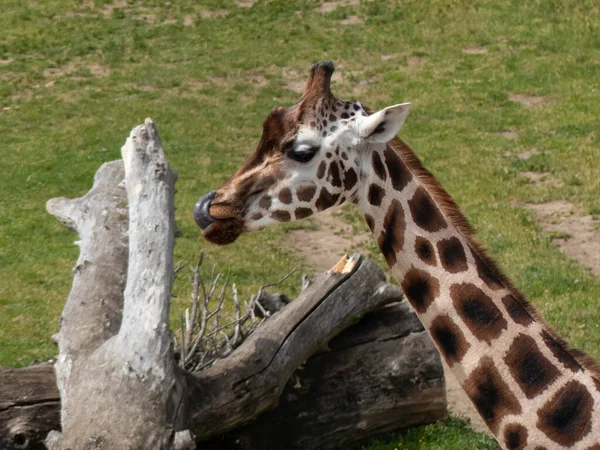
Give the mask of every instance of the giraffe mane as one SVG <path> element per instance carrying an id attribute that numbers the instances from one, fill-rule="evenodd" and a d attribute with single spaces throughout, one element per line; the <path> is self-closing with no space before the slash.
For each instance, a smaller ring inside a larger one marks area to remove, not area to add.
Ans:
<path id="1" fill-rule="evenodd" d="M 477 237 L 475 230 L 464 215 L 459 207 L 437 179 L 424 167 L 418 157 L 406 143 L 399 138 L 395 137 L 386 144 L 395 151 L 413 174 L 417 177 L 452 224 L 465 238 L 471 250 L 477 254 L 490 273 L 510 292 L 515 300 L 520 304 L 533 320 L 541 324 L 543 328 L 562 350 L 569 354 L 581 368 L 590 371 L 594 377 L 600 381 L 600 366 L 592 358 L 582 351 L 573 348 L 549 326 L 540 314 L 499 267 L 495 261 L 487 255 L 487 250 Z"/>

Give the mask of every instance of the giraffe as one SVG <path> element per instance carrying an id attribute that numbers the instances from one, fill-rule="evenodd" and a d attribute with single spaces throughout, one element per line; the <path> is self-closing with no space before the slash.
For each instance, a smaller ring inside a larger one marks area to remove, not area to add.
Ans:
<path id="1" fill-rule="evenodd" d="M 206 239 L 220 245 L 231 243 L 242 233 L 259 230 L 271 224 L 301 219 L 347 201 L 354 203 L 361 211 L 395 277 L 435 345 L 490 430 L 504 449 L 567 449 L 600 450 L 600 371 L 589 357 L 571 348 L 555 334 L 512 283 L 498 268 L 475 238 L 475 233 L 455 203 L 440 184 L 422 165 L 411 149 L 396 136 L 408 114 L 410 103 L 397 104 L 373 113 L 357 101 L 342 101 L 331 94 L 330 85 L 334 64 L 327 61 L 313 65 L 302 97 L 293 107 L 275 107 L 263 123 L 263 133 L 256 152 L 228 181 L 199 200 L 194 209 L 194 217 Z"/>

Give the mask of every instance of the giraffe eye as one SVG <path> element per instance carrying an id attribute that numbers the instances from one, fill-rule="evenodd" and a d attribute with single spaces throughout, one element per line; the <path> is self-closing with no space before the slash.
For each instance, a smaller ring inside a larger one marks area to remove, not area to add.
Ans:
<path id="1" fill-rule="evenodd" d="M 287 153 L 290 158 L 297 161 L 302 162 L 307 162 L 311 160 L 319 150 L 318 146 L 301 145 L 295 148 L 290 148 Z"/>

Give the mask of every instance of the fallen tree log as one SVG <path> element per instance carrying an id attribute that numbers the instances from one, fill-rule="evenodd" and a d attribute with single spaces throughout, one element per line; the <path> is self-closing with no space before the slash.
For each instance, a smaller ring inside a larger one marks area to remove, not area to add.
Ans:
<path id="1" fill-rule="evenodd" d="M 58 341 L 60 353 L 55 370 L 60 395 L 62 432 L 51 432 L 46 441 L 48 448 L 192 448 L 190 429 L 201 447 L 238 441 L 237 448 L 278 448 L 281 442 L 292 448 L 314 447 L 308 442 L 319 442 L 321 448 L 333 448 L 339 441 L 364 439 L 379 433 L 438 419 L 445 415 L 444 381 L 438 356 L 406 302 L 378 310 L 333 340 L 335 336 L 369 312 L 402 298 L 399 288 L 386 284 L 382 273 L 373 262 L 354 257 L 320 277 L 294 301 L 266 321 L 228 357 L 197 373 L 184 372 L 176 366 L 168 324 L 174 234 L 173 207 L 174 176 L 170 173 L 154 123 L 149 121 L 133 130 L 124 148 L 126 190 L 122 188 L 123 164 L 118 161 L 104 165 L 97 173 L 92 191 L 80 199 L 49 201 L 48 210 L 81 235 L 81 252 L 75 272 L 73 287 L 64 309 Z M 47 367 L 0 370 L 0 447 L 39 448 L 40 440 L 50 428 L 58 430 L 56 384 Z M 27 408 L 46 408 L 47 419 L 42 421 L 28 413 Z M 8 380 L 23 380 L 22 385 L 8 393 Z M 277 431 L 278 438 L 264 439 L 268 429 Z"/>

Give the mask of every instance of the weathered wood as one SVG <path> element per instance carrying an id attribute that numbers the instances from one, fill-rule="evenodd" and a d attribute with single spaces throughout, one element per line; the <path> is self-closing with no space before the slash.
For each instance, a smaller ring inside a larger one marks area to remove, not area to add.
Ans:
<path id="1" fill-rule="evenodd" d="M 154 123 L 147 119 L 145 124 L 135 127 L 122 150 L 129 210 L 129 257 L 121 325 L 117 334 L 105 340 L 110 333 L 94 334 L 90 327 L 113 331 L 114 321 L 106 325 L 103 290 L 113 295 L 108 303 L 114 305 L 123 292 L 124 263 L 109 251 L 113 246 L 119 249 L 119 258 L 123 252 L 123 214 L 118 212 L 127 204 L 112 204 L 110 200 L 119 198 L 120 181 L 111 176 L 108 199 L 96 201 L 95 188 L 84 198 L 71 201 L 49 201 L 48 210 L 58 215 L 62 221 L 74 225 L 81 238 L 81 253 L 78 263 L 79 272 L 62 316 L 63 323 L 58 338 L 60 352 L 56 365 L 57 381 L 62 401 L 62 437 L 55 432 L 46 442 L 53 449 L 85 448 L 92 443 L 96 449 L 170 448 L 173 441 L 179 409 L 183 401 L 183 381 L 175 363 L 168 324 L 171 284 L 173 273 L 172 260 L 174 240 L 174 176 L 169 169 Z"/>
<path id="2" fill-rule="evenodd" d="M 374 437 L 389 432 L 442 419 L 446 416 L 445 382 L 439 357 L 417 317 L 404 300 L 369 313 L 359 322 L 331 340 L 326 351 L 314 355 L 293 374 L 279 399 L 279 404 L 253 422 L 217 437 L 202 448 L 213 449 L 265 450 L 270 449 L 330 449 L 354 446 Z"/>
<path id="3" fill-rule="evenodd" d="M 0 368 L 0 449 L 45 449 L 43 442 L 48 432 L 60 425 L 60 397 L 57 388 L 53 365 L 49 363 L 44 363 L 21 369 Z"/>
<path id="4" fill-rule="evenodd" d="M 217 435 L 254 419 L 264 411 L 275 406 L 279 397 L 292 373 L 315 352 L 326 347 L 327 342 L 345 328 L 370 311 L 400 298 L 402 294 L 399 288 L 385 283 L 384 274 L 371 260 L 364 260 L 358 263 L 352 275 L 330 272 L 323 275 L 293 302 L 270 319 L 254 333 L 229 357 L 216 363 L 212 367 L 193 375 L 188 383 L 193 387 L 190 400 L 190 429 L 199 437 L 208 437 Z M 210 392 L 210 401 L 206 401 L 206 394 Z"/>

